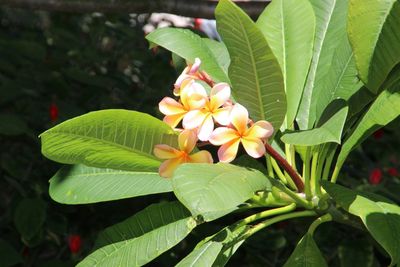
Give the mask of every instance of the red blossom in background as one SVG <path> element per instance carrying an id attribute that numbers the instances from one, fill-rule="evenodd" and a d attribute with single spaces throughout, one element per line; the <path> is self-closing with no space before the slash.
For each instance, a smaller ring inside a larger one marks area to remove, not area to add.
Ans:
<path id="1" fill-rule="evenodd" d="M 51 122 L 55 123 L 58 119 L 59 111 L 58 107 L 55 103 L 51 103 L 50 107 L 49 108 L 49 115 Z"/>
<path id="2" fill-rule="evenodd" d="M 393 167 L 392 167 L 388 169 L 387 172 L 390 176 L 399 176 L 399 173 L 397 169 Z"/>
<path id="3" fill-rule="evenodd" d="M 382 128 L 378 130 L 373 133 L 373 136 L 375 140 L 378 140 L 382 138 L 384 134 L 384 130 Z"/>
<path id="4" fill-rule="evenodd" d="M 381 169 L 377 168 L 375 168 L 370 172 L 369 179 L 369 183 L 373 185 L 377 185 L 381 183 L 382 179 L 382 173 Z"/>
<path id="5" fill-rule="evenodd" d="M 71 252 L 71 253 L 75 254 L 79 252 L 81 250 L 82 240 L 80 235 L 70 235 L 68 238 L 68 245 Z"/>

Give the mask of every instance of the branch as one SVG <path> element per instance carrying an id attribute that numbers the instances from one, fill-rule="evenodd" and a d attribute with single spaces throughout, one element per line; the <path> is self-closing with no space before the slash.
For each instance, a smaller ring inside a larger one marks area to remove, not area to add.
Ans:
<path id="1" fill-rule="evenodd" d="M 144 0 L 140 1 L 136 0 L 53 0 L 0 0 L 0 6 L 25 9 L 80 13 L 98 12 L 105 13 L 123 13 L 121 14 L 135 13 L 139 14 L 144 13 L 169 13 L 189 17 L 214 19 L 214 11 L 218 1 L 212 0 L 148 0 Z M 252 18 L 257 18 L 266 6 L 272 0 L 250 1 L 240 0 L 234 2 L 238 5 Z"/>

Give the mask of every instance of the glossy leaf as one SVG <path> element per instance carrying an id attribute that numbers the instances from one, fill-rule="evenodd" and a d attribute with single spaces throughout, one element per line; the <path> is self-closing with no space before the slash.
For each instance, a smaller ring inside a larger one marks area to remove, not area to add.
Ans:
<path id="1" fill-rule="evenodd" d="M 196 225 L 196 221 L 191 217 L 189 212 L 178 202 L 165 203 L 155 204 L 150 206 L 124 221 L 108 228 L 101 233 L 97 239 L 95 247 L 98 249 L 88 256 L 76 266 L 82 267 L 89 266 L 118 266 L 122 267 L 135 266 L 141 266 L 149 262 L 174 246 L 187 236 Z"/>
<path id="2" fill-rule="evenodd" d="M 61 163 L 72 164 L 84 164 L 88 166 L 126 170 L 158 171 L 157 170 L 161 162 L 152 153 L 155 144 L 168 144 L 176 147 L 177 137 L 169 126 L 163 122 L 147 114 L 134 111 L 122 110 L 103 110 L 86 114 L 66 121 L 52 128 L 41 134 L 42 146 L 42 153 L 48 158 Z"/>
<path id="3" fill-rule="evenodd" d="M 313 238 L 310 234 L 306 234 L 300 241 L 286 263 L 285 263 L 284 267 L 326 267 L 328 266 L 324 258 L 318 248 Z"/>
<path id="4" fill-rule="evenodd" d="M 326 182 L 323 185 L 328 194 L 344 209 L 350 213 L 360 218 L 370 233 L 379 244 L 388 252 L 392 259 L 391 267 L 400 263 L 400 207 L 378 196 L 355 191 L 332 183 Z"/>
<path id="5" fill-rule="evenodd" d="M 251 19 L 238 7 L 231 0 L 221 0 L 218 5 L 215 12 L 217 23 L 217 28 L 230 54 L 231 62 L 229 69 L 229 75 L 231 82 L 233 95 L 237 101 L 243 105 L 249 110 L 250 116 L 253 120 L 266 120 L 271 122 L 275 129 L 279 129 L 284 120 L 286 109 L 286 100 L 282 73 L 278 62 L 268 45 L 262 33 Z"/>
<path id="6" fill-rule="evenodd" d="M 157 172 L 143 171 L 138 170 L 134 172 L 90 167 L 83 165 L 74 165 L 64 167 L 54 175 L 50 181 L 50 187 L 49 192 L 52 199 L 60 203 L 67 204 L 84 204 L 115 200 L 146 195 L 160 193 L 168 192 L 172 191 L 172 185 L 171 180 L 160 177 Z"/>
<path id="7" fill-rule="evenodd" d="M 383 1 L 377 0 L 350 0 L 348 23 L 348 33 L 353 48 L 358 69 L 362 80 L 372 92 L 377 93 L 380 86 L 394 66 L 400 62 L 400 28 L 400 2 L 396 0 L 387 0 Z"/>
<path id="8" fill-rule="evenodd" d="M 286 127 L 291 127 L 297 112 L 309 68 L 312 57 L 315 27 L 315 18 L 313 9 L 308 0 L 273 0 L 267 7 L 257 20 L 257 25 L 264 35 L 267 40 L 268 44 L 279 62 L 284 78 L 287 103 Z"/>
<path id="9" fill-rule="evenodd" d="M 337 165 L 341 166 L 350 152 L 371 134 L 378 129 L 383 126 L 389 123 L 395 119 L 400 115 L 400 84 L 398 84 L 389 89 L 383 91 L 380 94 L 372 104 L 357 125 L 355 129 L 343 144 L 337 160 Z"/>
<path id="10" fill-rule="evenodd" d="M 195 58 L 200 58 L 202 62 L 200 69 L 206 71 L 211 77 L 220 82 L 229 82 L 229 78 L 225 72 L 223 66 L 219 64 L 221 58 L 216 58 L 214 52 L 210 50 L 208 42 L 188 29 L 166 28 L 162 28 L 154 31 L 146 36 L 146 39 L 153 43 L 163 47 L 192 63 L 193 63 Z"/>
<path id="11" fill-rule="evenodd" d="M 292 144 L 302 146 L 312 146 L 321 144 L 325 143 L 334 142 L 340 144 L 341 140 L 342 131 L 346 121 L 348 111 L 348 107 L 344 107 L 335 114 L 327 121 L 323 125 L 319 127 L 314 129 L 284 134 L 281 138 L 282 141 L 288 144 Z"/>
<path id="12" fill-rule="evenodd" d="M 257 190 L 270 190 L 270 182 L 260 171 L 235 166 L 235 165 L 219 163 L 217 164 L 183 164 L 176 170 L 172 179 L 174 192 L 178 199 L 192 212 L 193 216 L 201 215 L 205 221 L 210 221 L 220 217 L 236 209 L 236 207 L 252 197 Z"/>
<path id="13" fill-rule="evenodd" d="M 352 62 L 352 58 L 351 49 L 348 40 L 346 28 L 346 23 L 348 4 L 348 0 L 309 0 L 312 6 L 316 17 L 316 28 L 315 39 L 313 49 L 313 56 L 298 113 L 296 120 L 301 130 L 306 130 L 312 128 L 318 116 L 317 111 L 317 105 L 319 112 L 325 108 L 332 97 L 344 97 L 340 91 L 344 91 L 348 95 L 347 90 L 354 91 L 353 84 L 357 82 Z M 321 103 L 318 102 L 318 97 L 323 98 Z"/>

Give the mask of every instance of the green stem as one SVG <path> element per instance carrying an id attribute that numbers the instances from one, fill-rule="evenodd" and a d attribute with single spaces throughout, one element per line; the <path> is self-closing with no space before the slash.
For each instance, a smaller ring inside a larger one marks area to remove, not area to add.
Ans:
<path id="1" fill-rule="evenodd" d="M 310 166 L 311 152 L 311 147 L 307 147 L 305 158 L 305 160 L 303 164 L 303 176 L 305 180 L 305 191 L 306 197 L 309 201 L 312 197 L 310 181 L 310 170 L 311 164 Z"/>
<path id="2" fill-rule="evenodd" d="M 313 153 L 312 158 L 311 175 L 310 181 L 311 193 L 313 195 L 315 194 L 317 185 L 317 176 L 316 178 L 317 172 L 317 168 L 319 153 L 319 147 L 317 147 L 315 151 Z"/>
<path id="3" fill-rule="evenodd" d="M 312 209 L 314 206 L 312 202 L 305 199 L 300 196 L 299 194 L 292 191 L 285 186 L 283 185 L 276 185 L 277 188 L 281 191 L 285 193 L 291 198 L 299 205 L 303 207 L 308 209 Z"/>
<path id="4" fill-rule="evenodd" d="M 273 157 L 290 176 L 295 184 L 297 189 L 300 193 L 304 191 L 304 185 L 303 181 L 299 175 L 293 167 L 288 163 L 286 159 L 281 156 L 268 142 L 265 144 L 266 152 Z"/>
<path id="5" fill-rule="evenodd" d="M 289 219 L 301 217 L 306 217 L 313 216 L 317 215 L 317 213 L 313 211 L 298 211 L 300 212 L 295 212 L 278 216 L 274 217 L 275 218 L 268 219 L 257 224 L 252 228 L 249 230 L 246 236 L 248 237 L 252 235 L 266 227 L 278 222 L 283 221 Z"/>
<path id="6" fill-rule="evenodd" d="M 322 180 L 328 180 L 329 175 L 330 171 L 330 170 L 332 163 L 336 150 L 336 146 L 334 146 L 334 147 L 329 153 L 326 159 L 323 173 L 322 178 Z"/>
<path id="7" fill-rule="evenodd" d="M 295 202 L 291 204 L 286 206 L 268 210 L 255 214 L 252 215 L 238 222 L 238 226 L 236 227 L 240 227 L 248 224 L 253 222 L 257 220 L 276 215 L 289 212 L 295 210 L 296 206 Z"/>
<path id="8" fill-rule="evenodd" d="M 319 196 L 320 197 L 322 195 L 320 182 L 322 178 L 322 173 L 325 162 L 326 156 L 328 152 L 329 146 L 329 144 L 323 144 L 322 149 L 321 147 L 317 162 L 316 178 L 315 183 L 315 188 L 317 196 Z"/>
<path id="9" fill-rule="evenodd" d="M 327 222 L 332 221 L 332 219 L 333 219 L 331 214 L 328 213 L 316 219 L 310 226 L 308 230 L 308 233 L 311 235 L 313 235 L 317 227 L 321 224 Z"/>
<path id="10" fill-rule="evenodd" d="M 289 183 L 288 182 L 284 174 L 280 168 L 278 164 L 275 159 L 271 158 L 271 162 L 273 169 L 276 173 L 278 177 L 285 185 Z"/>
<path id="11" fill-rule="evenodd" d="M 267 154 L 266 157 L 266 163 L 268 172 L 268 176 L 272 178 L 275 178 L 273 167 L 272 168 L 271 156 Z"/>
<path id="12" fill-rule="evenodd" d="M 341 169 L 342 165 L 343 164 L 336 164 L 336 165 L 333 172 L 331 180 L 332 183 L 336 183 L 337 179 Z"/>

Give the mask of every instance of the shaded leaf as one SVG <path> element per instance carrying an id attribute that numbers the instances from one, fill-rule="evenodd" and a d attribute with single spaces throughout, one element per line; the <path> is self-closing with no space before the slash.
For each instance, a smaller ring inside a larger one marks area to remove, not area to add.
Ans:
<path id="1" fill-rule="evenodd" d="M 294 251 L 291 255 L 288 260 L 283 267 L 323 267 L 328 266 L 325 260 L 317 246 L 313 238 L 310 234 L 306 234 L 299 242 L 296 247 Z"/>
<path id="2" fill-rule="evenodd" d="M 371 134 L 378 129 L 383 126 L 389 123 L 400 115 L 400 84 L 399 84 L 389 89 L 383 91 L 376 99 L 371 105 L 365 114 L 358 123 L 355 129 L 343 144 L 337 160 L 337 166 L 341 166 L 351 151 L 363 141 Z"/>
<path id="3" fill-rule="evenodd" d="M 329 195 L 344 209 L 350 213 L 360 218 L 370 233 L 379 244 L 388 252 L 392 259 L 391 267 L 399 263 L 400 263 L 400 207 L 394 203 L 390 202 L 379 196 L 370 193 L 368 194 L 351 190 L 342 186 L 327 182 L 323 182 L 323 186 Z"/>
<path id="4" fill-rule="evenodd" d="M 114 200 L 172 191 L 172 185 L 171 180 L 160 177 L 157 172 L 143 171 L 125 171 L 110 169 L 106 169 L 90 167 L 83 165 L 74 165 L 64 167 L 51 178 L 49 191 L 51 198 L 60 203 L 69 204 L 83 204 Z"/>
<path id="5" fill-rule="evenodd" d="M 202 215 L 205 221 L 210 221 L 220 217 L 236 209 L 236 207 L 252 197 L 256 191 L 263 190 L 270 190 L 271 185 L 267 177 L 257 170 L 248 169 L 229 164 L 219 163 L 217 164 L 183 164 L 176 170 L 172 179 L 174 192 L 178 199 L 192 212 L 193 216 Z"/>
<path id="6" fill-rule="evenodd" d="M 249 110 L 250 116 L 253 120 L 266 120 L 271 122 L 275 129 L 279 129 L 283 122 L 286 112 L 286 100 L 282 73 L 278 62 L 268 45 L 262 33 L 255 24 L 242 10 L 229 0 L 221 0 L 218 5 L 215 12 L 217 23 L 217 28 L 230 54 L 231 62 L 229 69 L 229 75 L 232 87 L 232 93 L 236 100 L 243 105 Z"/>
<path id="7" fill-rule="evenodd" d="M 176 147 L 177 137 L 169 126 L 163 122 L 147 114 L 134 111 L 122 110 L 103 110 L 86 114 L 66 121 L 48 130 L 40 135 L 42 143 L 42 153 L 48 158 L 61 163 L 70 164 L 77 164 L 81 163 L 89 166 L 127 170 L 157 171 L 161 162 L 152 153 L 155 144 L 168 144 Z"/>
<path id="8" fill-rule="evenodd" d="M 225 73 L 228 73 L 228 68 L 230 64 L 230 60 L 229 53 L 224 43 L 207 38 L 202 38 L 203 41 L 208 47 L 213 54 L 219 65 L 223 69 Z"/>
<path id="9" fill-rule="evenodd" d="M 46 204 L 40 199 L 35 198 L 31 199 L 26 198 L 21 200 L 17 206 L 14 215 L 14 223 L 18 231 L 21 235 L 24 240 L 28 241 L 32 239 L 39 233 L 46 218 Z"/>
<path id="10" fill-rule="evenodd" d="M 267 40 L 268 44 L 279 62 L 284 78 L 287 103 L 286 127 L 291 127 L 297 112 L 309 68 L 312 57 L 315 27 L 315 18 L 313 9 L 308 0 L 274 0 L 267 7 L 257 20 L 257 25 L 264 35 Z"/>
<path id="11" fill-rule="evenodd" d="M 212 266 L 214 262 L 221 250 L 223 246 L 221 243 L 217 242 L 210 241 L 199 247 L 194 249 L 194 250 L 176 265 L 176 267 L 185 267 L 190 266 L 192 267 L 197 266 L 199 267 Z"/>

